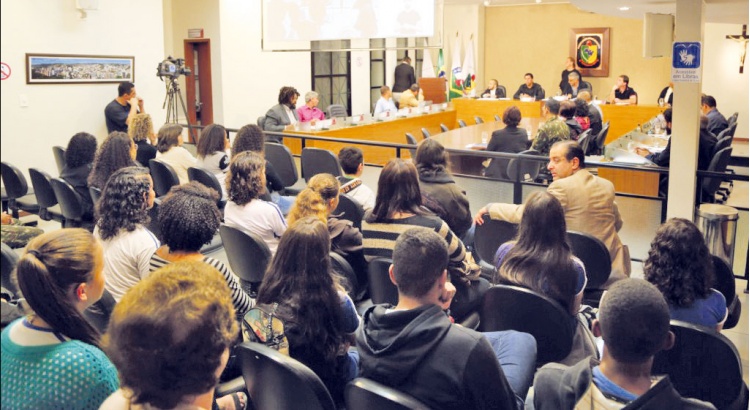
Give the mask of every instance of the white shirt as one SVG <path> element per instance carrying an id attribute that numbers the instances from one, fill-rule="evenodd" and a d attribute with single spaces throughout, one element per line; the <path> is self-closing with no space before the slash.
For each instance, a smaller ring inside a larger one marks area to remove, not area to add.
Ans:
<path id="1" fill-rule="evenodd" d="M 375 193 L 366 185 L 362 184 L 357 187 L 346 193 L 362 206 L 365 212 L 374 208 L 376 197 Z M 353 180 L 342 185 L 342 188 L 360 179 L 355 177 Z"/>
<path id="2" fill-rule="evenodd" d="M 380 114 L 385 112 L 389 112 L 396 113 L 397 109 L 392 99 L 386 99 L 381 96 L 377 102 L 373 115 L 376 116 Z"/>
<path id="3" fill-rule="evenodd" d="M 224 212 L 224 220 L 226 225 L 240 230 L 246 233 L 252 233 L 261 237 L 268 246 L 272 254 L 275 254 L 281 235 L 285 232 L 287 225 L 282 213 L 276 204 L 258 199 L 255 199 L 242 206 L 230 201 L 226 205 Z"/>
<path id="4" fill-rule="evenodd" d="M 118 303 L 127 290 L 149 275 L 149 263 L 152 255 L 160 246 L 159 240 L 146 228 L 140 225 L 132 232 L 122 231 L 116 236 L 107 240 L 101 240 L 104 254 L 104 264 L 103 273 L 105 277 L 105 287 Z M 97 238 L 101 239 L 98 227 L 95 227 L 94 234 Z"/>
<path id="5" fill-rule="evenodd" d="M 217 151 L 205 157 L 198 157 L 197 161 L 197 165 L 207 171 L 213 174 L 217 179 L 222 188 L 222 192 L 220 192 L 222 198 L 227 198 L 227 193 L 225 183 L 227 171 L 228 172 L 230 160 L 228 154 L 223 151 Z"/>
<path id="6" fill-rule="evenodd" d="M 160 160 L 169 165 L 173 168 L 178 177 L 180 184 L 184 184 L 189 182 L 187 170 L 190 167 L 197 166 L 197 161 L 188 150 L 181 146 L 174 146 L 164 153 L 158 152 L 157 153 L 155 158 Z"/>
<path id="7" fill-rule="evenodd" d="M 287 105 L 283 104 L 282 106 L 284 107 L 285 111 L 291 125 L 293 125 L 297 123 L 297 121 L 294 113 Z"/>

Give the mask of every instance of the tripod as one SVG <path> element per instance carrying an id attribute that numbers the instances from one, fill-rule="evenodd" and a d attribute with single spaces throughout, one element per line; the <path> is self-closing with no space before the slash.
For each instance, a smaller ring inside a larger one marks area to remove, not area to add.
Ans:
<path id="1" fill-rule="evenodd" d="M 193 133 L 194 131 L 190 123 L 190 119 L 187 113 L 186 106 L 183 99 L 177 78 L 178 77 L 169 77 L 166 83 L 166 87 L 167 91 L 162 108 L 167 110 L 166 123 L 178 123 L 178 111 L 177 102 L 175 96 L 176 95 L 182 109 L 185 119 L 188 124 L 189 132 L 193 142 L 198 140 Z"/>

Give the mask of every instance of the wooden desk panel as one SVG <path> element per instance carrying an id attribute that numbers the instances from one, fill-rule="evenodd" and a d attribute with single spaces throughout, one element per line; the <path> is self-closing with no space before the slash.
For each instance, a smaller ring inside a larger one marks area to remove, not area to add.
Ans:
<path id="1" fill-rule="evenodd" d="M 475 116 L 479 116 L 486 122 L 495 122 L 494 116 L 498 114 L 501 118 L 507 108 L 514 105 L 518 107 L 521 112 L 523 118 L 541 118 L 541 111 L 542 101 L 528 102 L 523 102 L 516 100 L 482 99 L 459 98 L 450 101 L 456 111 L 456 121 L 460 119 L 464 120 L 467 124 L 471 124 L 475 123 Z"/>
<path id="2" fill-rule="evenodd" d="M 655 105 L 615 105 L 608 104 L 604 105 L 600 105 L 603 115 L 603 122 L 610 121 L 610 127 L 605 144 L 607 144 L 619 138 L 629 132 L 637 128 L 638 125 L 646 123 L 654 117 L 663 112 L 666 108 Z"/>
<path id="3" fill-rule="evenodd" d="M 615 188 L 616 192 L 650 196 L 658 196 L 659 180 L 660 173 L 646 172 L 620 169 L 598 168 L 598 175 L 603 178 L 611 181 Z M 588 167 L 595 168 L 597 163 L 587 164 Z"/>

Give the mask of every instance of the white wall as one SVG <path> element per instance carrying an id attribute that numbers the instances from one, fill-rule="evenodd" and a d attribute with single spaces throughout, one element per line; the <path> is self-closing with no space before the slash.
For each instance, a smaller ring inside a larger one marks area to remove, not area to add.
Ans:
<path id="1" fill-rule="evenodd" d="M 726 35 L 735 35 L 741 33 L 743 27 L 738 24 L 727 24 L 707 23 L 704 28 L 703 79 L 702 89 L 704 93 L 715 97 L 717 101 L 717 108 L 726 118 L 735 112 L 739 112 L 738 123 L 734 138 L 748 138 L 748 118 L 750 111 L 748 104 L 749 96 L 749 87 L 748 78 L 750 70 L 750 59 L 746 59 L 744 73 L 739 74 L 740 57 L 740 44 L 734 41 L 726 39 Z"/>
<path id="2" fill-rule="evenodd" d="M 462 65 L 472 33 L 474 40 L 475 69 L 477 94 L 481 93 L 486 85 L 487 81 L 484 74 L 484 31 L 485 7 L 481 4 L 445 4 L 444 8 L 443 47 L 446 75 L 449 81 L 452 66 L 456 32 L 459 36 L 461 45 L 460 60 Z M 433 53 L 434 63 L 437 63 L 437 53 Z"/>
<path id="3" fill-rule="evenodd" d="M 26 85 L 25 80 L 25 53 L 79 54 L 92 55 L 122 55 L 135 57 L 135 81 L 137 92 L 145 101 L 145 110 L 157 119 L 165 116 L 161 106 L 164 95 L 163 86 L 155 75 L 156 64 L 163 59 L 164 42 L 161 2 L 150 0 L 133 0 L 125 2 L 101 1 L 99 10 L 89 12 L 87 20 L 81 20 L 74 1 L 46 0 L 10 0 L 0 2 L 0 46 L 2 50 L 2 61 L 11 67 L 11 78 L 2 81 L 0 115 L 0 151 L 2 160 L 11 162 L 26 173 L 29 167 L 39 167 L 53 175 L 58 176 L 51 149 L 55 145 L 65 145 L 74 133 L 84 131 L 94 134 L 100 141 L 107 135 L 103 111 L 105 106 L 117 96 L 117 84 L 46 84 Z M 20 107 L 21 95 L 28 99 L 28 107 Z"/>

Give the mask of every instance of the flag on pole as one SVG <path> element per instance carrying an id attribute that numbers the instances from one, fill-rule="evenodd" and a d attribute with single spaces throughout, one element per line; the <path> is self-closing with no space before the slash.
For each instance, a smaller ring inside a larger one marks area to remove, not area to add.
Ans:
<path id="1" fill-rule="evenodd" d="M 470 38 L 467 50 L 464 59 L 462 70 L 463 85 L 464 93 L 472 96 L 476 96 L 475 83 L 474 53 L 473 33 Z"/>
<path id="2" fill-rule="evenodd" d="M 446 69 L 444 61 L 443 52 L 443 51 L 442 47 L 439 51 L 438 59 L 437 64 L 437 76 L 438 78 L 445 77 L 446 75 Z"/>
<path id="3" fill-rule="evenodd" d="M 432 61 L 431 54 L 429 49 L 425 48 L 423 52 L 422 70 L 421 77 L 424 78 L 435 78 L 435 69 Z"/>
<path id="4" fill-rule="evenodd" d="M 462 84 L 463 82 L 460 53 L 461 53 L 459 37 L 457 32 L 454 46 L 452 56 L 451 76 L 448 100 L 463 97 L 463 88 Z"/>

